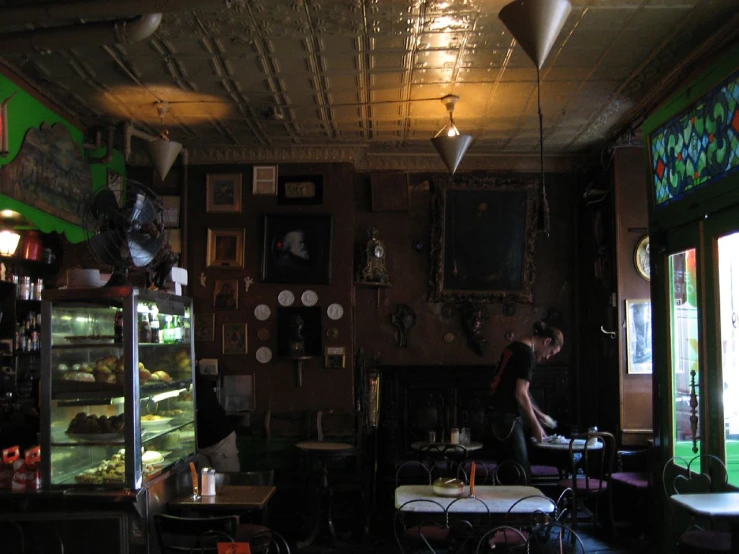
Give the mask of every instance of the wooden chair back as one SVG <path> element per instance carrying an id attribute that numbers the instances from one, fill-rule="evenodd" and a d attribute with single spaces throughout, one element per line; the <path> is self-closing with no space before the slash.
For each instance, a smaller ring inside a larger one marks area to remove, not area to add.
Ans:
<path id="1" fill-rule="evenodd" d="M 226 542 L 226 537 L 235 538 L 238 522 L 238 516 L 225 516 L 208 518 L 202 517 L 182 517 L 165 514 L 155 514 L 153 517 L 158 544 L 161 554 L 217 554 L 216 537 L 221 542 Z"/>

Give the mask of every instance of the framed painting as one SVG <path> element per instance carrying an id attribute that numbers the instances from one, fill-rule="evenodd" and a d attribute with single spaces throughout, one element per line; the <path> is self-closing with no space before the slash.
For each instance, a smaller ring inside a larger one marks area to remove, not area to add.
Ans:
<path id="1" fill-rule="evenodd" d="M 216 280 L 215 282 L 213 307 L 217 310 L 223 310 L 238 309 L 239 279 L 230 279 L 228 280 Z"/>
<path id="2" fill-rule="evenodd" d="M 207 267 L 232 268 L 243 268 L 244 254 L 244 245 L 245 233 L 244 229 L 208 229 L 207 240 Z"/>
<path id="3" fill-rule="evenodd" d="M 321 175 L 305 175 L 303 176 L 280 176 L 278 182 L 278 205 L 318 205 L 322 204 L 323 194 L 323 184 Z"/>
<path id="4" fill-rule="evenodd" d="M 206 213 L 223 213 L 240 212 L 242 207 L 242 177 L 240 173 L 233 174 L 208 174 L 206 180 Z"/>
<path id="5" fill-rule="evenodd" d="M 535 271 L 534 256 L 536 233 L 536 181 L 509 180 L 486 177 L 471 177 L 464 179 L 456 177 L 454 181 L 450 179 L 432 184 L 431 273 L 431 299 L 435 302 L 450 300 L 467 300 L 479 302 L 507 301 L 533 303 L 533 287 Z"/>
<path id="6" fill-rule="evenodd" d="M 165 228 L 180 228 L 180 196 L 161 196 L 161 198 L 164 210 Z"/>
<path id="7" fill-rule="evenodd" d="M 255 378 L 254 373 L 246 373 L 248 374 L 230 375 L 224 375 L 222 379 L 221 397 L 223 398 L 224 409 L 229 413 L 234 413 L 246 411 L 253 411 L 255 408 Z"/>
<path id="8" fill-rule="evenodd" d="M 196 313 L 194 317 L 194 339 L 197 341 L 215 341 L 215 313 Z"/>
<path id="9" fill-rule="evenodd" d="M 625 309 L 626 344 L 627 352 L 627 374 L 652 374 L 652 336 L 651 303 L 647 298 L 638 300 L 625 300 Z"/>
<path id="10" fill-rule="evenodd" d="M 225 355 L 242 355 L 248 353 L 247 342 L 247 324 L 243 323 L 226 323 L 222 325 L 222 353 Z"/>
<path id="11" fill-rule="evenodd" d="M 271 165 L 267 166 L 253 166 L 252 195 L 276 195 L 277 191 L 277 177 L 278 167 L 275 165 Z"/>
<path id="12" fill-rule="evenodd" d="M 264 229 L 261 280 L 265 282 L 311 284 L 316 283 L 331 284 L 331 274 L 333 221 L 332 215 L 264 214 Z"/>

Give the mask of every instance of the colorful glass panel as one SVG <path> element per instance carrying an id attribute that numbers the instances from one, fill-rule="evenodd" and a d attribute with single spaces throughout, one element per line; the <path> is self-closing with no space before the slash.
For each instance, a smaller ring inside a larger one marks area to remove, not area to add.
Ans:
<path id="1" fill-rule="evenodd" d="M 659 206 L 681 197 L 689 191 L 709 183 L 739 168 L 739 71 L 712 90 L 685 112 L 673 118 L 657 129 L 649 137 L 649 148 L 655 205 Z"/>

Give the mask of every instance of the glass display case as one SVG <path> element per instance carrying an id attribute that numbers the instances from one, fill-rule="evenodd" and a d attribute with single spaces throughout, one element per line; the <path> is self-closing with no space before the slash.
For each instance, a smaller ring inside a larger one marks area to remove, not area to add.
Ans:
<path id="1" fill-rule="evenodd" d="M 42 335 L 41 420 L 42 478 L 45 487 L 105 487 L 113 489 L 138 490 L 178 462 L 193 457 L 196 451 L 193 346 L 190 328 L 193 302 L 188 298 L 129 287 L 105 287 L 93 289 L 46 290 L 42 308 L 43 326 Z"/>

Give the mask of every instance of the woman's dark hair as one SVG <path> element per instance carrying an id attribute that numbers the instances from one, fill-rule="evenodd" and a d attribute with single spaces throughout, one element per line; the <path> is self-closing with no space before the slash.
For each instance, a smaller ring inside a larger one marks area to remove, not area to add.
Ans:
<path id="1" fill-rule="evenodd" d="M 558 328 L 553 326 L 549 326 L 545 321 L 538 321 L 534 324 L 533 331 L 534 336 L 542 338 L 549 338 L 554 346 L 558 346 L 562 347 L 564 340 L 562 331 Z"/>

